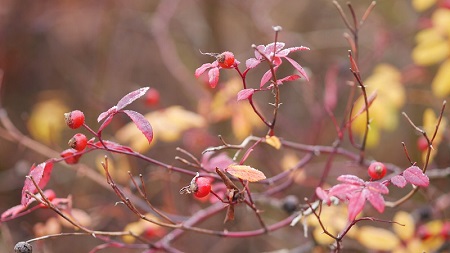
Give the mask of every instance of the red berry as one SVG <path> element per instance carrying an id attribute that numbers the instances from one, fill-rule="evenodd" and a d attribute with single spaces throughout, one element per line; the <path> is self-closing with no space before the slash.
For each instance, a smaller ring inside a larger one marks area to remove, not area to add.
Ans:
<path id="1" fill-rule="evenodd" d="M 377 180 L 382 178 L 386 175 L 387 169 L 386 171 L 386 167 L 383 163 L 379 162 L 374 162 L 369 166 L 368 171 L 368 173 L 371 178 L 375 180 Z"/>
<path id="2" fill-rule="evenodd" d="M 427 139 L 423 136 L 422 136 L 420 137 L 419 137 L 417 141 L 417 145 L 418 149 L 422 152 L 426 151 L 428 148 L 429 147 Z"/>
<path id="3" fill-rule="evenodd" d="M 62 152 L 61 152 L 60 156 L 63 158 L 65 158 L 65 162 L 68 164 L 76 164 L 81 156 L 82 155 L 75 155 L 77 151 L 73 149 L 67 149 Z"/>
<path id="4" fill-rule="evenodd" d="M 154 106 L 159 104 L 160 98 L 160 93 L 155 89 L 151 89 L 146 93 L 145 100 L 146 104 L 150 106 Z"/>
<path id="5" fill-rule="evenodd" d="M 68 143 L 70 147 L 78 151 L 83 151 L 85 148 L 87 144 L 87 138 L 84 134 L 78 133 L 77 133 L 70 139 Z"/>
<path id="6" fill-rule="evenodd" d="M 230 51 L 226 51 L 220 54 L 216 57 L 218 62 L 219 66 L 223 68 L 232 68 L 234 67 L 235 59 L 233 53 L 229 52 Z"/>
<path id="7" fill-rule="evenodd" d="M 64 114 L 65 118 L 65 121 L 68 126 L 73 129 L 76 129 L 83 125 L 85 121 L 85 118 L 84 113 L 78 110 L 74 110 L 74 111 L 67 113 Z"/>
<path id="8" fill-rule="evenodd" d="M 198 198 L 202 198 L 206 196 L 210 193 L 211 189 L 211 184 L 210 179 L 203 177 L 198 177 L 195 182 L 197 186 L 194 192 L 194 196 Z"/>

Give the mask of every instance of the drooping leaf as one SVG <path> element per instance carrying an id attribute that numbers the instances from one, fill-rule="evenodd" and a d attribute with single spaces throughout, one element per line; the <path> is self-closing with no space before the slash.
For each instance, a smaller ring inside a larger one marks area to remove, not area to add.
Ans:
<path id="1" fill-rule="evenodd" d="M 44 188 L 48 182 L 50 178 L 53 166 L 53 161 L 49 160 L 49 161 L 37 165 L 37 166 L 33 165 L 30 170 L 29 175 L 29 176 L 34 177 L 33 178 L 40 188 Z M 30 179 L 26 178 L 23 189 L 22 190 L 22 197 L 21 204 L 25 206 L 29 205 L 27 204 L 33 199 L 30 195 L 26 193 L 27 191 L 31 193 L 36 193 L 37 191 L 36 187 Z"/>
<path id="2" fill-rule="evenodd" d="M 143 96 L 148 91 L 149 87 L 144 87 L 137 90 L 133 91 L 122 97 L 117 104 L 117 110 L 121 110 L 125 107 L 133 102 L 137 99 Z"/>
<path id="3" fill-rule="evenodd" d="M 147 139 L 150 145 L 153 139 L 153 131 L 152 127 L 145 117 L 141 114 L 135 111 L 129 110 L 124 110 L 123 112 L 127 114 L 132 120 L 137 127 L 144 135 Z"/>
<path id="4" fill-rule="evenodd" d="M 98 131 L 98 132 L 102 132 L 104 128 L 108 126 L 111 122 L 114 116 L 115 116 L 115 112 L 114 114 L 107 114 L 107 117 L 99 128 Z"/>
<path id="5" fill-rule="evenodd" d="M 255 91 L 256 90 L 249 88 L 251 89 L 244 89 L 238 92 L 237 97 L 237 101 L 239 101 L 247 99 L 253 95 Z"/>
<path id="6" fill-rule="evenodd" d="M 208 82 L 211 88 L 215 88 L 218 83 L 219 79 L 219 68 L 215 67 L 213 68 L 211 68 L 208 73 L 209 79 L 209 81 Z"/>
<path id="7" fill-rule="evenodd" d="M 243 165 L 230 165 L 226 170 L 228 173 L 238 178 L 252 182 L 254 182 L 262 180 L 266 178 L 266 177 L 263 172 L 249 166 Z"/>
<path id="8" fill-rule="evenodd" d="M 324 201 L 328 204 L 330 204 L 330 199 L 328 193 L 320 187 L 317 187 L 315 191 L 318 198 L 319 198 Z"/>
<path id="9" fill-rule="evenodd" d="M 269 70 L 265 72 L 262 78 L 261 77 L 260 88 L 262 88 L 272 77 L 272 73 L 270 69 Z"/>
<path id="10" fill-rule="evenodd" d="M 367 199 L 378 212 L 383 213 L 384 211 L 385 206 L 385 202 L 383 197 L 381 194 L 369 191 L 368 196 L 367 194 Z"/>
<path id="11" fill-rule="evenodd" d="M 348 184 L 359 185 L 364 185 L 364 181 L 358 177 L 353 175 L 342 175 L 338 177 L 337 180 Z"/>
<path id="12" fill-rule="evenodd" d="M 301 65 L 299 64 L 294 60 L 288 57 L 285 57 L 285 59 L 289 61 L 296 70 L 299 71 L 300 74 L 308 81 L 309 81 L 309 77 L 307 75 L 305 71 Z"/>
<path id="13" fill-rule="evenodd" d="M 290 75 L 281 79 L 277 80 L 277 84 L 281 85 L 282 84 L 285 82 L 290 81 L 294 81 L 300 78 L 300 76 L 298 75 Z"/>
<path id="14" fill-rule="evenodd" d="M 356 216 L 362 211 L 366 200 L 366 198 L 369 193 L 370 192 L 366 189 L 361 190 L 363 191 L 356 192 L 350 197 L 348 207 L 348 220 L 351 221 L 355 220 Z"/>
<path id="15" fill-rule="evenodd" d="M 406 181 L 417 186 L 427 187 L 429 184 L 429 180 L 428 176 L 425 175 L 419 167 L 415 166 L 412 166 L 408 168 L 403 172 L 403 175 Z"/>
<path id="16" fill-rule="evenodd" d="M 405 178 L 401 175 L 397 175 L 391 178 L 392 185 L 393 184 L 398 187 L 402 188 L 406 186 L 407 183 Z"/>

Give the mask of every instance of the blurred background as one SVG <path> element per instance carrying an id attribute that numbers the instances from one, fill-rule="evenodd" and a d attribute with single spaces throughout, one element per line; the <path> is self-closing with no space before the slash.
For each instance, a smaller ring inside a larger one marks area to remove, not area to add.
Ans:
<path id="1" fill-rule="evenodd" d="M 264 136 L 267 130 L 260 124 L 249 120 L 247 111 L 234 101 L 240 82 L 233 70 L 221 70 L 219 86 L 212 90 L 204 78 L 195 79 L 194 69 L 215 59 L 201 53 L 231 51 L 241 63 L 241 71 L 247 58 L 255 57 L 250 45 L 270 44 L 274 39 L 273 25 L 280 25 L 283 29 L 278 38 L 288 47 L 306 46 L 312 49 L 289 55 L 305 68 L 311 80 L 288 83 L 282 87 L 282 105 L 276 132 L 279 137 L 305 144 L 332 145 L 337 132 L 324 108 L 328 104 L 338 121 L 342 120 L 350 89 L 347 81 L 354 79 L 349 71 L 348 56 L 349 44 L 342 34 L 348 30 L 331 0 L 298 1 L 290 0 L 209 1 L 205 0 L 61 1 L 0 0 L 0 67 L 3 71 L 3 80 L 0 87 L 0 104 L 19 131 L 49 148 L 35 150 L 8 137 L 7 131 L 0 126 L 0 212 L 19 204 L 24 178 L 33 163 L 40 163 L 68 148 L 66 142 L 77 132 L 64 126 L 63 113 L 77 109 L 86 113 L 86 123 L 94 129 L 98 127 L 97 116 L 115 104 L 124 95 L 141 87 L 150 86 L 154 97 L 144 97 L 129 107 L 154 120 L 156 142 L 150 147 L 135 142 L 135 137 L 126 125 L 130 120 L 118 116 L 104 132 L 104 138 L 127 144 L 149 156 L 170 164 L 185 166 L 173 158 L 180 155 L 174 148 L 182 147 L 200 159 L 202 150 L 211 145 L 220 145 L 219 134 L 228 142 L 238 144 L 249 134 Z M 387 127 L 379 127 L 379 134 L 368 149 L 366 157 L 406 168 L 409 164 L 400 142 L 405 142 L 412 159 L 421 163 L 421 154 L 416 145 L 419 136 L 401 115 L 404 110 L 417 125 L 423 125 L 423 113 L 427 107 L 438 113 L 443 99 L 434 97 L 429 85 L 438 66 L 418 67 L 410 57 L 415 45 L 414 37 L 420 29 L 430 26 L 431 10 L 418 14 L 409 1 L 379 1 L 360 30 L 359 43 L 360 71 L 364 79 L 377 74 L 373 71 L 380 64 L 388 64 L 393 70 L 399 94 L 394 100 L 403 101 L 390 109 L 380 108 L 374 117 L 390 122 Z M 80 159 L 87 168 L 82 169 L 56 164 L 49 186 L 62 198 L 72 193 L 75 208 L 85 211 L 90 226 L 102 230 L 120 230 L 137 219 L 126 207 L 115 207 L 116 196 L 98 183 L 85 177 L 86 170 L 100 175 L 99 162 L 106 153 L 94 152 Z M 111 156 L 117 181 L 128 188 L 129 181 L 126 172 L 143 173 L 152 185 L 148 189 L 152 201 L 165 211 L 187 216 L 208 205 L 178 194 L 179 188 L 191 180 L 184 175 L 170 174 L 162 169 L 131 158 Z M 297 248 L 304 232 L 298 228 L 285 228 L 269 236 L 230 240 L 189 233 L 173 245 L 185 252 L 229 252 L 233 251 L 258 252 Z M 11 249 L 16 242 L 38 236 L 40 231 L 53 231 L 46 221 L 55 215 L 47 210 L 39 210 L 27 216 L 2 224 L 0 248 Z M 84 237 L 48 239 L 35 252 L 87 252 L 98 244 L 96 240 Z M 306 181 L 300 178 L 299 184 L 288 189 L 285 194 L 295 194 L 300 200 L 312 192 L 324 165 L 325 157 L 320 157 L 305 168 L 306 176 L 317 179 Z M 304 154 L 274 152 L 257 150 L 250 160 L 255 167 L 280 167 L 280 161 L 295 163 Z M 338 159 L 330 176 L 331 182 L 344 171 L 366 177 L 365 170 L 345 160 Z M 441 145 L 431 167 L 444 168 L 449 166 L 448 144 Z M 252 212 L 243 210 L 238 223 L 225 225 L 226 229 L 236 230 L 255 226 L 255 220 L 243 221 Z M 249 73 L 248 84 L 257 88 L 261 76 L 267 69 L 260 67 Z M 273 97 L 269 94 L 254 98 L 265 114 L 272 114 L 267 102 Z M 357 17 L 362 17 L 371 1 L 352 1 Z M 426 202 L 419 198 L 418 202 L 407 203 L 404 208 L 415 211 Z M 221 231 L 223 215 L 206 225 Z M 379 90 L 394 94 L 389 83 L 382 83 Z M 274 210 L 272 220 L 281 220 L 287 214 Z M 435 182 L 448 189 L 448 179 Z M 350 17 L 345 1 L 338 1 Z M 227 102 L 219 102 L 218 97 L 229 96 Z M 218 105 L 227 106 L 227 111 L 216 110 Z M 291 73 L 293 69 L 285 68 L 280 73 Z M 343 146 L 352 149 L 347 138 Z M 393 210 L 387 210 L 386 217 L 392 216 Z M 104 252 L 126 252 L 110 250 Z"/>

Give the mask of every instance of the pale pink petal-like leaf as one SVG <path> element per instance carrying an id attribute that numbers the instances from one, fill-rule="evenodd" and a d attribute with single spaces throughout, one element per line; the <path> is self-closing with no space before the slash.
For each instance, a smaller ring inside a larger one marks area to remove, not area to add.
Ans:
<path id="1" fill-rule="evenodd" d="M 279 85 L 287 81 L 294 81 L 300 78 L 300 76 L 298 75 L 292 75 L 288 76 L 278 80 L 277 82 Z"/>
<path id="2" fill-rule="evenodd" d="M 258 50 L 255 50 L 255 58 L 259 60 L 263 59 L 262 55 L 258 52 L 265 53 L 266 47 L 263 45 L 259 45 L 255 48 Z"/>
<path id="3" fill-rule="evenodd" d="M 209 81 L 208 82 L 211 88 L 215 88 L 218 83 L 219 79 L 219 68 L 215 67 L 213 68 L 211 68 L 208 73 L 209 79 Z"/>
<path id="4" fill-rule="evenodd" d="M 39 164 L 36 166 L 33 165 L 30 170 L 29 175 L 29 176 L 33 177 L 34 180 L 40 188 L 44 188 L 48 182 L 50 178 L 53 167 L 53 161 L 49 160 L 49 161 Z M 27 204 L 33 199 L 30 195 L 26 193 L 27 191 L 33 194 L 37 192 L 37 189 L 33 183 L 29 178 L 26 178 L 25 181 L 22 191 L 22 195 L 21 204 L 25 206 L 29 205 Z"/>
<path id="5" fill-rule="evenodd" d="M 246 61 L 246 67 L 249 69 L 255 68 L 258 64 L 260 64 L 261 61 L 256 59 L 257 58 L 251 58 L 247 60 Z"/>
<path id="6" fill-rule="evenodd" d="M 151 141 L 152 143 L 153 135 L 153 131 L 152 127 L 146 118 L 141 114 L 135 111 L 129 110 L 123 110 L 123 112 L 127 114 L 131 119 L 137 127 L 144 135 L 147 139 L 150 145 Z"/>
<path id="7" fill-rule="evenodd" d="M 270 54 L 274 52 L 274 47 L 275 43 L 271 43 L 266 46 L 265 51 L 266 54 Z M 276 45 L 276 52 L 277 52 L 284 48 L 285 44 L 286 43 L 281 42 L 277 42 Z"/>
<path id="8" fill-rule="evenodd" d="M 397 175 L 391 178 L 392 185 L 393 184 L 398 187 L 402 188 L 406 186 L 407 183 L 405 178 L 401 175 Z"/>
<path id="9" fill-rule="evenodd" d="M 378 212 L 383 213 L 384 211 L 385 206 L 385 202 L 383 196 L 380 194 L 372 192 L 371 192 L 367 195 L 367 199 Z"/>
<path id="10" fill-rule="evenodd" d="M 285 49 L 286 51 L 287 49 L 290 53 L 293 52 L 299 51 L 310 50 L 310 48 L 309 47 L 301 46 L 299 47 L 293 47 Z"/>
<path id="11" fill-rule="evenodd" d="M 380 182 L 368 182 L 367 181 L 366 186 L 371 192 L 374 192 L 382 194 L 388 194 L 389 192 L 389 188 L 388 190 L 387 186 Z"/>
<path id="12" fill-rule="evenodd" d="M 324 201 L 328 204 L 330 204 L 331 203 L 330 198 L 327 192 L 320 187 L 317 187 L 315 191 L 318 198 Z"/>
<path id="13" fill-rule="evenodd" d="M 143 96 L 148 91 L 149 87 L 144 87 L 137 90 L 131 92 L 121 98 L 117 104 L 117 110 L 121 110 L 125 107 L 133 102 L 137 99 Z"/>
<path id="14" fill-rule="evenodd" d="M 197 78 L 207 70 L 212 67 L 212 64 L 210 63 L 206 63 L 204 64 L 198 68 L 196 69 L 195 73 L 195 77 Z"/>
<path id="15" fill-rule="evenodd" d="M 408 168 L 403 172 L 403 174 L 404 178 L 410 183 L 415 185 L 418 186 L 427 187 L 429 184 L 429 180 L 428 176 L 424 174 L 420 168 L 416 166 L 412 166 Z"/>
<path id="16" fill-rule="evenodd" d="M 1 217 L 0 217 L 2 221 L 6 218 L 10 217 L 14 217 L 16 216 L 24 210 L 26 209 L 26 206 L 25 206 L 21 204 L 10 208 L 1 214 Z"/>
<path id="17" fill-rule="evenodd" d="M 231 165 L 227 167 L 226 171 L 230 174 L 238 178 L 252 182 L 260 181 L 261 180 L 265 179 L 266 177 L 263 172 L 249 166 L 243 165 Z"/>
<path id="18" fill-rule="evenodd" d="M 353 175 L 342 175 L 338 177 L 337 180 L 348 184 L 359 185 L 361 186 L 364 185 L 364 181 L 358 177 Z"/>
<path id="19" fill-rule="evenodd" d="M 305 77 L 306 80 L 309 81 L 309 79 L 306 73 L 302 67 L 297 62 L 292 59 L 288 57 L 283 57 L 288 60 L 297 71 L 299 71 L 300 74 L 304 77 Z"/>
<path id="20" fill-rule="evenodd" d="M 363 191 L 356 192 L 352 195 L 349 201 L 348 208 L 348 220 L 351 221 L 355 220 L 356 216 L 361 212 L 364 206 L 368 192 L 367 188 L 362 190 Z"/>
<path id="21" fill-rule="evenodd" d="M 251 89 L 244 89 L 238 92 L 237 97 L 237 101 L 248 99 L 250 97 L 254 94 L 255 90 L 250 88 Z"/>
<path id="22" fill-rule="evenodd" d="M 260 88 L 262 88 L 272 77 L 272 75 L 271 70 L 267 70 L 269 71 L 266 71 L 262 78 L 261 77 Z"/>
<path id="23" fill-rule="evenodd" d="M 361 186 L 350 184 L 338 184 L 330 188 L 330 189 L 328 194 L 331 196 L 335 196 L 339 198 L 343 198 L 348 196 L 347 195 L 352 193 L 362 188 Z"/>
<path id="24" fill-rule="evenodd" d="M 117 112 L 117 106 L 114 106 L 112 107 L 105 112 L 103 112 L 98 116 L 97 121 L 98 122 L 99 122 L 106 118 L 106 117 L 111 115 L 112 114 L 118 113 Z"/>

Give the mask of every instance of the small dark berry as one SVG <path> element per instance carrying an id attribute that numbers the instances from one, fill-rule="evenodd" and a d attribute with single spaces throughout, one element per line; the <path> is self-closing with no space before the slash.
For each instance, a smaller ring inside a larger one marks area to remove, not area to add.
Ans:
<path id="1" fill-rule="evenodd" d="M 74 111 L 67 113 L 64 114 L 65 118 L 65 121 L 68 126 L 73 129 L 76 129 L 80 127 L 84 124 L 85 120 L 85 118 L 84 113 L 78 110 L 74 110 Z"/>
<path id="2" fill-rule="evenodd" d="M 298 209 L 299 203 L 299 201 L 297 197 L 293 195 L 289 195 L 284 198 L 282 207 L 284 211 L 285 211 L 289 214 L 293 213 L 294 212 Z"/>
<path id="3" fill-rule="evenodd" d="M 23 242 L 19 242 L 15 245 L 14 250 L 15 253 L 32 253 L 32 245 L 27 242 L 21 241 Z"/>

